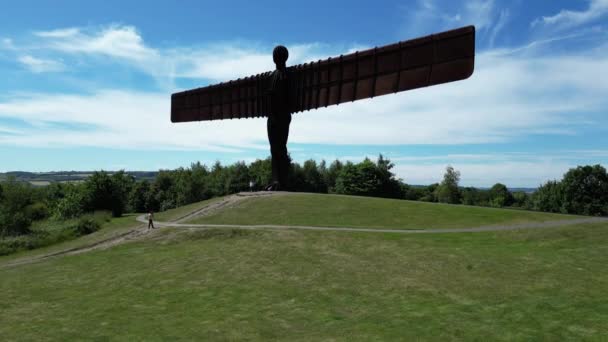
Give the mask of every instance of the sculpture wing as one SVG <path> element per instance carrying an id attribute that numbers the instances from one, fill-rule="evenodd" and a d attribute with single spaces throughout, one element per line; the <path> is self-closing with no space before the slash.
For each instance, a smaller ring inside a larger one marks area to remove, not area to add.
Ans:
<path id="1" fill-rule="evenodd" d="M 171 122 L 180 122 L 212 120 L 259 117 L 268 115 L 269 99 L 267 92 L 270 72 L 268 72 L 236 80 L 172 94 L 171 101 Z"/>
<path id="2" fill-rule="evenodd" d="M 475 44 L 475 26 L 470 26 L 462 28 L 385 46 L 293 67 L 295 87 L 292 112 L 296 112 L 393 93 L 465 79 L 472 75 L 474 68 Z"/>
<path id="3" fill-rule="evenodd" d="M 474 68 L 475 44 L 475 26 L 469 26 L 458 29 L 411 40 L 328 59 L 294 66 L 288 68 L 290 111 L 294 113 L 326 106 L 465 79 L 472 75 Z M 267 116 L 270 108 L 270 97 L 268 93 L 270 71 L 242 79 L 173 94 L 171 105 L 171 122 L 178 122 L 258 117 Z"/>

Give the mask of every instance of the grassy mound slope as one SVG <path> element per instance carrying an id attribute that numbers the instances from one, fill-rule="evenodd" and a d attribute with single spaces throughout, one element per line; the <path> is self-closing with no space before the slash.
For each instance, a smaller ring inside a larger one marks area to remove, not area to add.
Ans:
<path id="1" fill-rule="evenodd" d="M 572 219 L 580 216 L 565 215 L 516 210 L 512 210 L 408 201 L 365 197 L 312 194 L 287 194 L 285 195 L 245 199 L 234 207 L 220 210 L 209 216 L 193 219 L 189 223 L 235 224 L 240 225 L 258 225 L 262 224 L 349 227 L 422 229 L 437 228 L 464 228 L 491 225 L 512 224 Z"/>
<path id="2" fill-rule="evenodd" d="M 59 340 L 88 339 L 157 340 L 183 338 L 189 340 L 253 339 L 312 340 L 398 340 L 418 338 L 429 339 L 530 340 L 599 339 L 608 335 L 608 298 L 605 294 L 608 287 L 608 223 L 558 229 L 460 234 L 417 235 L 299 231 L 195 230 L 162 229 L 145 241 L 121 245 L 108 250 L 58 258 L 39 263 L 0 270 L 0 334 L 3 340 Z"/>

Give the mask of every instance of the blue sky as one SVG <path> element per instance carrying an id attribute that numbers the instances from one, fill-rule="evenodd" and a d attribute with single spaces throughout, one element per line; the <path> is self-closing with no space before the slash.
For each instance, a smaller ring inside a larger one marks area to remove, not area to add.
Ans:
<path id="1" fill-rule="evenodd" d="M 532 187 L 559 177 L 571 167 L 583 164 L 608 164 L 608 128 L 606 117 L 608 86 L 608 0 L 510 1 L 491 0 L 343 1 L 276 2 L 272 1 L 145 1 L 108 1 L 101 2 L 24 0 L 0 4 L 0 172 L 14 170 L 40 171 L 106 169 L 153 170 L 186 166 L 197 160 L 203 163 L 249 161 L 269 156 L 264 119 L 233 120 L 196 123 L 171 124 L 169 119 L 170 93 L 236 78 L 273 69 L 271 50 L 278 43 L 290 48 L 290 65 L 473 24 L 477 27 L 476 73 L 468 80 L 294 115 L 288 148 L 294 160 L 355 160 L 385 154 L 396 164 L 394 171 L 408 184 L 426 184 L 439 181 L 448 163 L 462 172 L 461 185 L 488 186 L 500 181 L 512 187 Z"/>

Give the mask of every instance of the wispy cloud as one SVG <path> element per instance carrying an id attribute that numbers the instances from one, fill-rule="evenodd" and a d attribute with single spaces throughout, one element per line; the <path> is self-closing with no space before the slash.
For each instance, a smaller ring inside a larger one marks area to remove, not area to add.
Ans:
<path id="1" fill-rule="evenodd" d="M 100 30 L 75 28 L 71 28 L 36 32 L 35 35 L 45 39 L 48 46 L 48 48 L 68 53 L 99 54 L 131 61 L 138 62 L 150 61 L 158 57 L 158 52 L 154 49 L 150 48 L 145 45 L 141 36 L 133 26 L 126 26 L 112 25 Z"/>
<path id="2" fill-rule="evenodd" d="M 503 30 L 507 23 L 510 17 L 510 12 L 508 9 L 504 9 L 500 11 L 500 14 L 496 23 L 492 28 L 490 33 L 489 40 L 489 46 L 494 48 L 494 44 L 497 37 L 499 33 Z"/>
<path id="3" fill-rule="evenodd" d="M 59 61 L 49 59 L 37 58 L 30 55 L 25 55 L 18 58 L 18 61 L 24 66 L 34 73 L 55 72 L 64 71 L 65 67 L 63 63 Z"/>
<path id="4" fill-rule="evenodd" d="M 176 90 L 175 83 L 177 79 L 194 79 L 207 80 L 212 82 L 248 76 L 253 73 L 259 73 L 274 69 L 274 65 L 269 55 L 273 47 L 244 41 L 214 42 L 197 46 L 158 48 L 149 45 L 134 26 L 113 24 L 107 26 L 82 28 L 76 27 L 34 32 L 35 39 L 17 47 L 13 41 L 7 38 L 5 43 L 20 51 L 31 52 L 41 51 L 67 59 L 76 58 L 89 58 L 85 63 L 74 63 L 87 66 L 102 62 L 107 66 L 116 63 L 121 63 L 155 78 L 167 89 Z M 320 59 L 361 46 L 338 46 L 316 43 L 308 43 L 291 45 L 289 63 L 296 64 Z M 28 59 L 29 64 L 43 61 Z"/>
<path id="5" fill-rule="evenodd" d="M 589 0 L 588 8 L 582 11 L 576 11 L 565 9 L 563 9 L 558 13 L 552 16 L 545 16 L 535 19 L 531 24 L 532 27 L 542 26 L 559 30 L 571 28 L 592 22 L 608 14 L 608 0 Z"/>

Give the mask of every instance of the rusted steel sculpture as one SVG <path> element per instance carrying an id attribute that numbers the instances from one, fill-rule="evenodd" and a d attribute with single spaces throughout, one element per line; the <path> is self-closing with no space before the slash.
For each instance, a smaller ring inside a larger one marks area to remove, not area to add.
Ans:
<path id="1" fill-rule="evenodd" d="M 171 105 L 171 122 L 181 122 L 259 117 L 268 117 L 267 128 L 271 147 L 273 184 L 268 188 L 273 190 L 286 189 L 289 160 L 286 147 L 291 119 L 291 114 L 322 107 L 465 79 L 472 75 L 474 68 L 475 46 L 475 30 L 474 25 L 462 28 L 324 60 L 287 67 L 288 50 L 282 46 L 277 46 L 273 52 L 273 59 L 276 65 L 276 70 L 228 82 L 173 94 Z"/>

